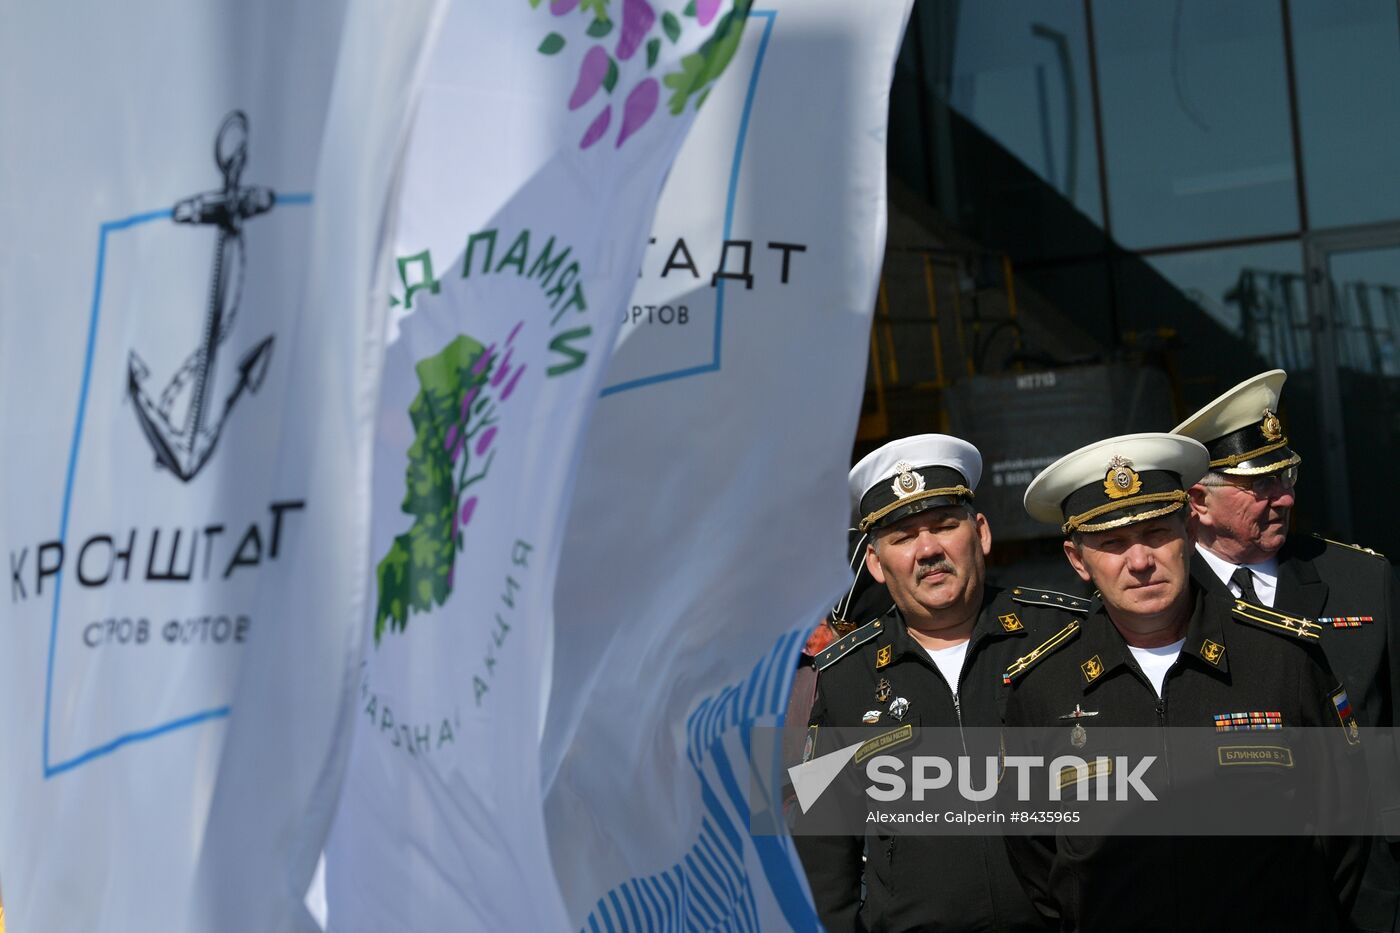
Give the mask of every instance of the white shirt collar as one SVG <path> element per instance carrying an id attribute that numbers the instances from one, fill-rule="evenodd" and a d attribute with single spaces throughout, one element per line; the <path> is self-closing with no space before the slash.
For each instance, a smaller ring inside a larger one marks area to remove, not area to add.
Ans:
<path id="1" fill-rule="evenodd" d="M 1236 564 L 1225 560 L 1197 542 L 1196 549 L 1216 575 L 1235 596 L 1240 595 L 1230 584 L 1230 578 L 1238 567 L 1245 566 L 1253 573 L 1255 590 L 1262 601 L 1269 607 L 1274 607 L 1278 584 L 1279 567 L 1277 557 L 1272 556 L 1261 562 L 1253 564 Z"/>

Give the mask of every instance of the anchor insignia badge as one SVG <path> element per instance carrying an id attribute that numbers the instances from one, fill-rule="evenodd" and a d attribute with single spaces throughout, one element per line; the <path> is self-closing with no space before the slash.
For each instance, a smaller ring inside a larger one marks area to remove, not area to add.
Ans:
<path id="1" fill-rule="evenodd" d="M 226 116 L 215 137 L 214 159 L 223 176 L 223 189 L 201 193 L 179 201 L 171 211 L 174 223 L 215 226 L 217 233 L 201 342 L 155 399 L 145 391 L 150 371 L 134 350 L 130 353 L 127 389 L 142 429 L 155 453 L 157 464 L 188 483 L 210 459 L 232 408 L 244 392 L 256 392 L 267 374 L 274 338 L 268 335 L 243 356 L 238 365 L 236 382 L 218 410 L 213 398 L 215 366 L 220 347 L 228 339 L 240 302 L 244 262 L 243 227 L 247 220 L 272 209 L 277 199 L 271 188 L 243 186 L 240 179 L 248 156 L 248 119 L 242 111 L 233 111 Z M 172 414 L 176 404 L 188 393 L 182 419 Z"/>

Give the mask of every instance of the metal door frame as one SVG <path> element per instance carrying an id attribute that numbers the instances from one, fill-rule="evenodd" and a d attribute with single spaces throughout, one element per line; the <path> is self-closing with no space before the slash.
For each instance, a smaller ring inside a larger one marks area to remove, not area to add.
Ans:
<path id="1" fill-rule="evenodd" d="M 1321 435 L 1325 493 L 1329 532 L 1347 540 L 1352 538 L 1352 510 L 1344 426 L 1345 413 L 1341 398 L 1336 329 L 1332 323 L 1339 318 L 1332 304 L 1333 290 L 1328 287 L 1328 265 L 1332 254 L 1400 247 L 1400 222 L 1383 222 L 1308 232 L 1303 238 L 1310 329 L 1313 338 L 1314 364 L 1318 380 L 1317 416 Z"/>

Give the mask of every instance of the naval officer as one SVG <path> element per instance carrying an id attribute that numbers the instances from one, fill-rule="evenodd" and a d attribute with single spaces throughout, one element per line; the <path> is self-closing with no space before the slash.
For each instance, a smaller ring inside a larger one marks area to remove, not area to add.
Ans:
<path id="1" fill-rule="evenodd" d="M 1099 590 L 1087 614 L 1039 643 L 1006 670 L 1011 687 L 1004 718 L 1010 743 L 1020 727 L 1054 727 L 1044 741 L 1064 744 L 1040 749 L 1049 758 L 1091 747 L 1106 727 L 1140 727 L 1157 732 L 1170 796 L 1172 775 L 1203 764 L 1202 759 L 1172 761 L 1176 727 L 1194 727 L 1224 741 L 1217 773 L 1214 750 L 1205 766 L 1224 783 L 1246 775 L 1288 781 L 1296 774 L 1321 775 L 1315 786 L 1326 791 L 1318 812 L 1365 800 L 1365 788 L 1336 764 L 1361 738 L 1344 690 L 1319 651 L 1317 624 L 1205 590 L 1189 576 L 1193 549 L 1186 529 L 1188 490 L 1207 470 L 1208 456 L 1200 442 L 1172 434 L 1137 434 L 1100 441 L 1066 455 L 1039 474 L 1024 494 L 1027 512 L 1065 533 L 1064 552 L 1076 574 Z M 1047 923 L 1064 930 L 1346 929 L 1367 842 L 1355 837 L 1083 836 L 1062 833 L 1006 837 L 1014 868 Z M 1278 748 L 1283 728 L 1322 727 L 1329 754 L 1296 762 L 1287 748 L 1270 761 L 1249 755 Z M 1245 759 L 1247 768 L 1225 768 Z"/>
<path id="2" fill-rule="evenodd" d="M 810 719 L 807 759 L 831 751 L 833 728 L 869 726 L 887 730 L 886 743 L 918 740 L 912 729 L 973 727 L 984 727 L 991 746 L 980 750 L 994 759 L 1004 670 L 1039 632 L 1054 631 L 1088 604 L 1071 596 L 1027 589 L 999 591 L 985 585 L 985 562 L 993 540 L 988 521 L 972 504 L 983 464 L 977 449 L 962 439 L 932 433 L 892 441 L 863 458 L 849 473 L 853 507 L 859 530 L 869 536 L 863 560 L 869 573 L 893 598 L 894 608 L 842 637 L 816 656 L 817 688 Z M 796 841 L 821 919 L 832 933 L 860 930 L 1039 930 L 1039 919 L 1011 871 L 1004 844 L 997 836 L 911 834 L 883 825 L 851 836 L 796 836 Z"/>
<path id="3" fill-rule="evenodd" d="M 1274 369 L 1248 379 L 1218 397 L 1178 425 L 1172 432 L 1203 442 L 1210 456 L 1209 471 L 1189 490 L 1197 554 L 1192 571 L 1204 587 L 1314 620 L 1321 626 L 1321 647 L 1344 685 L 1362 728 L 1391 729 L 1397 722 L 1396 694 L 1400 683 L 1400 593 L 1390 562 L 1373 550 L 1288 531 L 1302 457 L 1293 450 L 1279 412 L 1281 391 L 1288 374 Z M 1375 839 L 1352 917 L 1359 930 L 1400 931 L 1400 764 L 1393 741 L 1368 748 L 1374 802 L 1380 812 L 1383 837 Z"/>

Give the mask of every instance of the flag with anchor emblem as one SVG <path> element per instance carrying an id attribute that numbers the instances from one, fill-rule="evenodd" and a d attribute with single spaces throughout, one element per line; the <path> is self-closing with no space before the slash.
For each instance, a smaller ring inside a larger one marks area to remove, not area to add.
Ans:
<path id="1" fill-rule="evenodd" d="M 8 10 L 0 44 L 7 75 L 0 153 L 0 292 L 0 435 L 11 454 L 0 460 L 1 533 L 11 575 L 0 649 L 0 865 L 9 929 L 46 931 L 291 929 L 307 920 L 302 900 L 328 820 L 342 698 L 354 683 L 366 552 L 366 451 L 374 420 L 368 403 L 387 309 L 370 301 L 379 236 L 437 0 L 406 0 L 390 10 L 331 2 L 300 10 L 264 0 L 179 6 L 136 0 L 119 9 L 85 3 L 79 15 L 38 4 Z"/>

